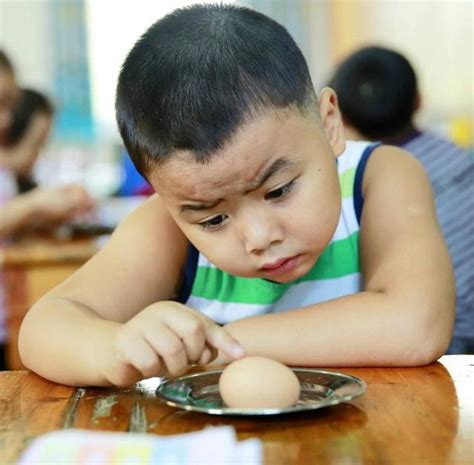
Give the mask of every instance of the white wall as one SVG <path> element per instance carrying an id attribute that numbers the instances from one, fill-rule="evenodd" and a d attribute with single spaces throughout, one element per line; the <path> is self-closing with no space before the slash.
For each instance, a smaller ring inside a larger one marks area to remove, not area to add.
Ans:
<path id="1" fill-rule="evenodd" d="M 49 26 L 47 13 L 48 5 L 47 1 L 21 0 L 0 0 L 0 47 L 8 53 L 15 66 L 19 81 L 24 86 L 31 86 L 50 93 L 52 88 L 52 67 Z"/>
<path id="2" fill-rule="evenodd" d="M 126 56 L 138 38 L 158 19 L 176 8 L 185 6 L 197 2 L 192 0 L 117 0 L 113 2 L 113 20 L 111 16 L 111 8 L 112 2 L 92 0 L 86 0 L 86 10 L 88 29 L 88 48 L 90 60 L 90 65 L 93 111 L 98 126 L 104 136 L 110 135 L 119 138 L 116 129 L 114 106 L 115 93 L 119 71 Z M 213 3 L 213 0 L 208 0 L 207 3 Z"/>
<path id="3" fill-rule="evenodd" d="M 473 59 L 473 26 L 474 2 L 469 0 L 287 0 L 287 9 L 298 8 L 300 17 L 307 23 L 303 26 L 309 41 L 300 44 L 307 57 L 315 85 L 320 87 L 336 59 L 364 44 L 376 42 L 399 49 L 409 57 L 418 71 L 425 101 L 424 118 L 430 120 L 447 118 L 461 114 L 472 116 L 474 92 Z M 154 21 L 176 7 L 195 2 L 191 0 L 86 0 L 93 110 L 100 127 L 117 139 L 114 117 L 114 95 L 119 68 L 125 56 L 136 40 Z M 47 13 L 49 2 L 66 0 L 0 0 L 0 47 L 5 48 L 15 62 L 21 84 L 36 87 L 49 93 L 52 81 L 50 25 Z M 285 0 L 241 0 L 269 13 L 279 4 L 285 4 Z M 346 21 L 339 30 L 341 10 L 345 10 Z M 290 32 L 298 33 L 287 23 Z M 284 17 L 276 17 L 280 21 L 285 23 Z M 347 37 L 341 38 L 345 30 Z"/>

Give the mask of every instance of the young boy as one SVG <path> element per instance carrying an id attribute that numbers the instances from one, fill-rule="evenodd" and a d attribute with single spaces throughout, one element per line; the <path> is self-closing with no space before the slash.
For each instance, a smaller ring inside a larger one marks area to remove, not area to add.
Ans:
<path id="1" fill-rule="evenodd" d="M 139 169 L 158 193 L 123 222 L 103 250 L 71 277 L 38 302 L 25 317 L 20 336 L 20 352 L 26 366 L 51 380 L 72 385 L 129 385 L 145 377 L 183 373 L 192 363 L 210 363 L 212 348 L 218 349 L 217 363 L 225 363 L 248 354 L 269 356 L 290 365 L 317 366 L 386 366 L 427 364 L 443 354 L 451 337 L 454 304 L 453 277 L 448 255 L 435 219 L 429 183 L 419 164 L 399 148 L 374 146 L 363 142 L 345 144 L 336 95 L 331 89 L 324 89 L 317 100 L 303 55 L 284 28 L 267 17 L 246 8 L 216 4 L 178 10 L 154 24 L 135 45 L 123 65 L 117 89 L 117 121 L 127 149 Z"/>

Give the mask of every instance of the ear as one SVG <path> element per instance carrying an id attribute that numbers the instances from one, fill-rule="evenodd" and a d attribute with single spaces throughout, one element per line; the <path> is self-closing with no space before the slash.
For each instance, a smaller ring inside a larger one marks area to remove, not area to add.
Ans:
<path id="1" fill-rule="evenodd" d="M 323 88 L 319 96 L 319 107 L 322 124 L 330 145 L 336 157 L 343 153 L 345 149 L 345 143 L 344 128 L 336 94 L 333 89 L 327 87 Z"/>

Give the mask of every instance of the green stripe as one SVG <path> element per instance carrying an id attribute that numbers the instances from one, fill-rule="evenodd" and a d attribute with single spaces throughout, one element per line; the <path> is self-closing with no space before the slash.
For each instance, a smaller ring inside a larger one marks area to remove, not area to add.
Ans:
<path id="1" fill-rule="evenodd" d="M 359 262 L 359 231 L 356 231 L 346 238 L 341 240 L 330 243 L 318 260 L 314 267 L 304 276 L 297 281 L 299 282 L 322 279 L 333 279 L 356 273 L 360 271 Z"/>
<path id="2" fill-rule="evenodd" d="M 344 200 L 344 198 L 348 198 L 353 196 L 353 192 L 354 184 L 356 169 L 354 168 L 350 168 L 339 174 L 339 178 L 341 191 L 341 196 Z"/>
<path id="3" fill-rule="evenodd" d="M 192 291 L 193 296 L 224 302 L 255 304 L 271 304 L 280 298 L 291 285 L 300 282 L 315 280 L 339 278 L 359 271 L 359 262 L 358 247 L 359 233 L 355 232 L 347 238 L 330 243 L 312 269 L 306 275 L 292 283 L 279 284 L 269 282 L 259 278 L 244 278 L 231 275 L 213 267 L 198 267 Z"/>

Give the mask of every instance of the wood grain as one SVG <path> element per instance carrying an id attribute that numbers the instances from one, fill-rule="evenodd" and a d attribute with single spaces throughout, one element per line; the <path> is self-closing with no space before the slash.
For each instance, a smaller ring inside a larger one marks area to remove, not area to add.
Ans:
<path id="1" fill-rule="evenodd" d="M 163 435 L 168 435 L 200 430 L 208 425 L 232 425 L 236 430 L 239 439 L 258 438 L 263 441 L 266 465 L 335 464 L 400 465 L 472 465 L 474 461 L 474 399 L 472 386 L 474 378 L 474 356 L 448 356 L 427 367 L 411 368 L 340 369 L 363 379 L 368 383 L 368 390 L 364 396 L 352 402 L 308 413 L 265 418 L 249 417 L 241 418 L 217 417 L 174 409 L 157 400 L 154 393 L 157 383 L 156 379 L 147 380 L 129 389 L 97 388 L 80 389 L 54 384 L 26 371 L 0 373 L 0 445 L 2 464 L 13 464 L 30 439 L 38 434 L 70 427 L 106 431 L 143 431 Z"/>

